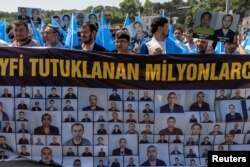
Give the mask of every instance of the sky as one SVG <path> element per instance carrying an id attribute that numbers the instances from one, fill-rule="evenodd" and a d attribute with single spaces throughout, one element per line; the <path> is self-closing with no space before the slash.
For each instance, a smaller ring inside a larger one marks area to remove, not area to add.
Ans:
<path id="1" fill-rule="evenodd" d="M 17 12 L 17 8 L 19 7 L 23 7 L 40 8 L 46 10 L 52 10 L 71 9 L 75 9 L 79 10 L 87 8 L 89 6 L 96 6 L 100 5 L 105 6 L 114 6 L 119 7 L 119 3 L 120 3 L 124 0 L 0 0 L 0 11 L 9 12 Z M 171 0 L 151 0 L 151 2 L 157 2 L 162 3 Z M 146 0 L 140 0 L 142 4 L 143 5 L 145 1 Z"/>

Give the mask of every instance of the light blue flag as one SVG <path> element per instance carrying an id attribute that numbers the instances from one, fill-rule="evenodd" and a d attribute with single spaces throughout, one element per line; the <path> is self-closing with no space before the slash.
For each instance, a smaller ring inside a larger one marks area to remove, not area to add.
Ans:
<path id="1" fill-rule="evenodd" d="M 127 14 L 125 19 L 123 27 L 127 27 L 131 25 L 129 24 L 132 24 L 132 22 L 128 14 Z"/>
<path id="2" fill-rule="evenodd" d="M 41 34 L 37 28 L 35 26 L 32 20 L 31 21 L 31 26 L 33 34 L 33 36 L 36 41 L 38 41 L 40 47 L 41 46 L 45 46 L 45 45 L 42 38 Z"/>
<path id="3" fill-rule="evenodd" d="M 63 39 L 63 42 L 64 44 L 67 36 L 67 32 L 64 31 L 61 27 L 56 21 L 55 19 L 51 19 L 51 24 L 58 27 L 61 35 L 62 35 Z"/>
<path id="4" fill-rule="evenodd" d="M 6 41 L 7 43 L 6 38 L 8 36 L 6 32 L 6 28 L 7 26 L 5 20 L 1 20 L 3 21 L 0 21 L 0 39 Z"/>
<path id="5" fill-rule="evenodd" d="M 72 49 L 76 46 L 79 45 L 79 42 L 77 34 L 78 30 L 78 27 L 77 22 L 75 18 L 74 14 L 72 14 L 71 21 L 68 29 L 68 33 L 65 41 L 65 47 L 68 48 Z"/>
<path id="6" fill-rule="evenodd" d="M 166 43 L 166 50 L 168 54 L 190 54 L 190 53 L 186 45 L 177 39 L 176 38 L 173 34 L 169 33 L 168 37 L 165 39 Z"/>
<path id="7" fill-rule="evenodd" d="M 169 26 L 169 33 L 174 34 L 174 27 L 171 23 Z"/>
<path id="8" fill-rule="evenodd" d="M 242 46 L 250 55 L 250 32 L 248 32 L 248 34 L 245 40 L 242 45 Z"/>
<path id="9" fill-rule="evenodd" d="M 90 13 L 92 14 L 95 14 L 95 9 L 93 7 Z"/>
<path id="10" fill-rule="evenodd" d="M 165 10 L 163 8 L 162 11 L 161 17 L 166 18 Z"/>
<path id="11" fill-rule="evenodd" d="M 218 41 L 217 42 L 214 52 L 216 54 L 221 54 L 225 53 L 224 42 Z"/>
<path id="12" fill-rule="evenodd" d="M 107 50 L 110 51 L 112 51 L 116 49 L 114 41 L 113 41 L 111 33 L 109 27 L 105 18 L 103 14 L 102 14 L 101 18 L 100 23 L 96 37 L 96 43 L 102 46 Z"/>

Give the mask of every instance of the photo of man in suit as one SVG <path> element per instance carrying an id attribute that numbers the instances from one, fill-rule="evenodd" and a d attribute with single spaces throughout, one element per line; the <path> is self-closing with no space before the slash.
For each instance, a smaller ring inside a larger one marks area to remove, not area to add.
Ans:
<path id="1" fill-rule="evenodd" d="M 119 143 L 120 147 L 116 149 L 113 150 L 112 154 L 113 156 L 122 155 L 132 155 L 132 150 L 127 148 L 126 147 L 126 142 L 127 142 L 125 138 L 121 138 L 119 141 Z"/>
<path id="2" fill-rule="evenodd" d="M 6 133 L 12 133 L 12 127 L 10 126 L 10 122 L 6 122 L 4 127 L 3 128 L 3 132 Z"/>
<path id="3" fill-rule="evenodd" d="M 81 110 L 86 111 L 104 111 L 104 108 L 98 106 L 97 103 L 97 96 L 95 95 L 90 95 L 89 97 L 89 101 L 90 105 L 86 107 L 85 107 Z"/>
<path id="4" fill-rule="evenodd" d="M 113 93 L 109 96 L 109 100 L 112 101 L 121 101 L 121 96 L 117 93 L 117 89 L 115 88 L 113 88 Z"/>
<path id="5" fill-rule="evenodd" d="M 192 104 L 191 105 L 189 110 L 192 111 L 210 111 L 210 109 L 209 104 L 204 101 L 205 94 L 203 93 L 205 92 L 199 92 L 196 94 L 197 102 L 195 102 Z"/>
<path id="6" fill-rule="evenodd" d="M 145 104 L 145 109 L 143 109 L 142 113 L 153 113 L 154 111 L 150 108 L 150 104 L 148 103 Z"/>
<path id="7" fill-rule="evenodd" d="M 39 106 L 39 102 L 37 100 L 35 103 L 35 106 L 31 108 L 31 111 L 42 111 L 41 107 Z"/>
<path id="8" fill-rule="evenodd" d="M 160 107 L 160 113 L 184 113 L 183 106 L 182 106 L 178 104 L 176 104 L 176 93 L 174 92 L 170 92 L 168 95 L 167 100 L 168 102 L 169 103 Z"/>

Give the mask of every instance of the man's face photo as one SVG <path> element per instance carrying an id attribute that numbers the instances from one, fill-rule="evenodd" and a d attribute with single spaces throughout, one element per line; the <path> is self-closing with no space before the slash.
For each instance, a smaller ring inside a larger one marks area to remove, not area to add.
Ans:
<path id="1" fill-rule="evenodd" d="M 228 134 L 226 135 L 225 136 L 225 142 L 228 143 L 232 143 L 234 138 L 234 134 Z"/>
<path id="2" fill-rule="evenodd" d="M 225 29 L 229 29 L 231 26 L 233 21 L 233 17 L 231 16 L 227 15 L 223 17 L 222 23 L 222 27 Z"/>
<path id="3" fill-rule="evenodd" d="M 169 119 L 167 122 L 168 128 L 173 128 L 175 124 L 175 120 L 173 119 Z"/>
<path id="4" fill-rule="evenodd" d="M 45 163 L 50 163 L 50 162 L 52 159 L 52 151 L 49 149 L 43 149 L 41 156 L 42 158 L 42 162 Z"/>
<path id="5" fill-rule="evenodd" d="M 81 140 L 84 132 L 83 133 L 83 129 L 82 126 L 78 125 L 74 125 L 76 126 L 73 126 L 72 131 L 72 133 L 74 140 L 78 140 L 77 141 Z"/>
<path id="6" fill-rule="evenodd" d="M 121 141 L 120 139 L 119 145 L 120 143 L 120 148 L 125 148 L 126 144 L 126 140 L 122 139 Z"/>
<path id="7" fill-rule="evenodd" d="M 235 107 L 232 105 L 230 105 L 229 108 L 230 113 L 234 113 L 235 111 Z"/>
<path id="8" fill-rule="evenodd" d="M 204 94 L 202 93 L 198 93 L 197 96 L 197 102 L 201 103 L 202 102 L 204 101 Z"/>
<path id="9" fill-rule="evenodd" d="M 46 115 L 44 117 L 43 115 L 42 122 L 43 126 L 50 126 L 51 122 L 52 121 L 50 116 Z"/>
<path id="10" fill-rule="evenodd" d="M 220 126 L 216 125 L 215 127 L 214 125 L 214 130 L 215 132 L 219 132 L 220 130 Z"/>
<path id="11" fill-rule="evenodd" d="M 90 102 L 91 107 L 92 106 L 96 106 L 97 102 L 97 98 L 94 96 L 90 96 L 89 100 Z"/>
<path id="12" fill-rule="evenodd" d="M 147 149 L 147 155 L 149 160 L 152 161 L 156 160 L 157 156 L 157 151 L 155 147 L 151 147 Z"/>
<path id="13" fill-rule="evenodd" d="M 210 15 L 208 14 L 207 14 L 203 15 L 203 17 L 201 19 L 201 26 L 204 27 L 209 27 L 209 26 L 211 19 Z"/>
<path id="14" fill-rule="evenodd" d="M 167 99 L 169 104 L 175 104 L 176 100 L 176 95 L 174 94 L 170 94 Z"/>

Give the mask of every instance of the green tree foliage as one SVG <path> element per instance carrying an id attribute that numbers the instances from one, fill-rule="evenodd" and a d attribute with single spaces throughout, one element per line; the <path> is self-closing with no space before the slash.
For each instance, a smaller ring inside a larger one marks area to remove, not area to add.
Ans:
<path id="1" fill-rule="evenodd" d="M 130 17 L 134 17 L 137 16 L 139 11 L 142 12 L 140 11 L 141 7 L 141 4 L 139 0 L 123 0 L 119 5 L 124 16 L 127 14 L 129 14 Z"/>
<path id="2" fill-rule="evenodd" d="M 144 9 L 143 14 L 146 15 L 150 15 L 152 12 L 152 2 L 150 0 L 146 0 L 144 4 Z"/>

